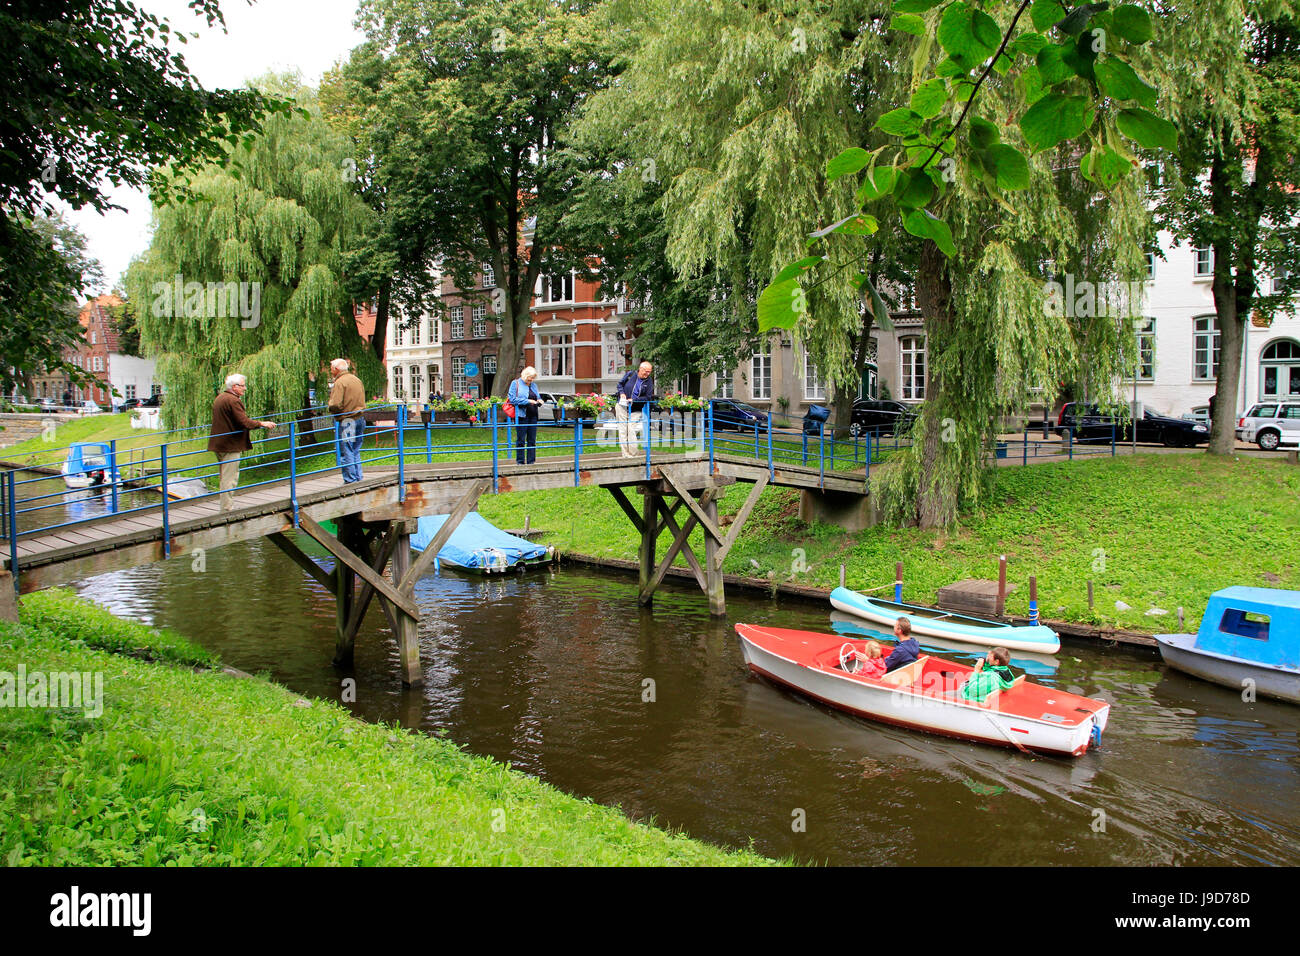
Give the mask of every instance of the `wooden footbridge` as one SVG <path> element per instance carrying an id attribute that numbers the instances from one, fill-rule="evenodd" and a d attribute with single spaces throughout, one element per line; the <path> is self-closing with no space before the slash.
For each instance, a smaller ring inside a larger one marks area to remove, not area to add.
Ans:
<path id="1" fill-rule="evenodd" d="M 719 439 L 706 427 L 697 450 L 643 447 L 644 455 L 629 459 L 614 451 L 583 452 L 581 434 L 574 435 L 574 455 L 546 457 L 529 466 L 500 462 L 501 444 L 493 421 L 493 460 L 408 463 L 402 426 L 397 428 L 397 455 L 367 462 L 361 481 L 344 485 L 336 467 L 299 476 L 294 466 L 298 453 L 292 426 L 289 437 L 290 477 L 237 488 L 225 509 L 217 492 L 173 503 L 164 494 L 158 503 L 46 526 L 17 520 L 24 510 L 12 470 L 5 476 L 4 556 L 20 594 L 118 570 L 265 536 L 336 597 L 336 665 L 351 662 L 355 640 L 370 603 L 377 597 L 399 644 L 404 683 L 421 681 L 414 587 L 460 522 L 485 493 L 596 486 L 608 489 L 640 534 L 640 601 L 648 604 L 678 554 L 682 555 L 717 616 L 725 613 L 722 566 L 763 490 L 770 485 L 801 489 L 808 515 L 860 522 L 866 510 L 866 455 L 857 470 L 828 470 L 821 448 L 815 465 L 783 461 L 773 451 L 773 441 Z M 724 487 L 739 482 L 752 485 L 743 506 L 726 529 L 718 521 L 717 498 Z M 413 557 L 409 542 L 420 516 L 450 514 L 427 549 Z M 300 548 L 295 532 L 305 534 L 335 556 L 335 568 L 327 571 Z M 696 526 L 704 531 L 704 554 L 696 555 L 687 539 Z M 666 530 L 671 537 L 666 551 L 658 554 L 659 540 Z M 321 526 L 334 521 L 337 535 Z"/>

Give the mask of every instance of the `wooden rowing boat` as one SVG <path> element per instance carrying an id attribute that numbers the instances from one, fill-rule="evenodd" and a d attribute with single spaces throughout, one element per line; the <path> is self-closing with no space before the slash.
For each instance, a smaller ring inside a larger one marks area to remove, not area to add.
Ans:
<path id="1" fill-rule="evenodd" d="M 861 717 L 956 738 L 1050 754 L 1080 756 L 1099 741 L 1108 721 L 1109 703 L 1018 679 L 1009 690 L 996 691 L 982 701 L 963 699 L 959 689 L 975 668 L 927 655 L 877 679 L 854 672 L 851 652 L 864 651 L 865 641 L 846 641 L 843 636 L 742 624 L 736 625 L 746 663 L 755 672 L 825 703 Z"/>
<path id="2" fill-rule="evenodd" d="M 910 619 L 913 634 L 985 646 L 1002 646 L 1008 649 L 1053 654 L 1060 650 L 1060 639 L 1054 630 L 1042 625 L 1017 626 L 899 602 L 886 601 L 841 587 L 832 591 L 830 598 L 832 605 L 838 610 L 858 616 L 884 627 L 886 631 L 891 631 L 895 621 L 901 616 Z"/>

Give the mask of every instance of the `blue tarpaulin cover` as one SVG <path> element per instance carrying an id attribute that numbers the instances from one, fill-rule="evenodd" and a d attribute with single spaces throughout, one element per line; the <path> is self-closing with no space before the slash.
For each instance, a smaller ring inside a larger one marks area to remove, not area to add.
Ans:
<path id="1" fill-rule="evenodd" d="M 549 548 L 509 534 L 497 528 L 476 512 L 470 512 L 462 520 L 437 556 L 440 563 L 444 561 L 457 566 L 479 570 L 502 570 L 519 562 L 547 557 Z M 436 535 L 448 515 L 422 516 L 418 520 L 418 532 L 410 538 L 412 550 L 423 551 Z"/>

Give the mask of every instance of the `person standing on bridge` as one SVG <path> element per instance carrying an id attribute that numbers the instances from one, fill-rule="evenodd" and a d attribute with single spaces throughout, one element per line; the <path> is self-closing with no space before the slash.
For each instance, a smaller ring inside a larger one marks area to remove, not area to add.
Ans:
<path id="1" fill-rule="evenodd" d="M 537 425 L 539 417 L 538 409 L 541 404 L 540 395 L 534 383 L 537 376 L 536 368 L 529 366 L 523 369 L 519 378 L 512 382 L 508 390 L 508 400 L 516 407 L 516 459 L 518 464 L 531 464 L 535 462 Z"/>
<path id="2" fill-rule="evenodd" d="M 339 425 L 338 462 L 341 468 L 344 484 L 358 482 L 362 476 L 360 457 L 364 435 L 364 414 L 365 400 L 364 387 L 359 378 L 350 372 L 347 359 L 337 358 L 330 363 L 330 370 L 333 381 L 331 386 L 328 407 Z"/>
<path id="3" fill-rule="evenodd" d="M 275 422 L 251 420 L 241 400 L 247 388 L 245 375 L 231 374 L 225 379 L 224 390 L 214 399 L 210 437 L 206 448 L 218 458 L 220 477 L 220 507 L 224 512 L 232 507 L 232 490 L 237 486 L 241 454 L 252 447 L 250 432 L 256 429 L 273 429 Z"/>
<path id="4" fill-rule="evenodd" d="M 641 362 L 637 370 L 626 372 L 620 381 L 617 390 L 616 416 L 621 455 L 628 458 L 637 458 L 636 444 L 631 437 L 630 413 L 641 412 L 643 434 L 648 440 L 649 426 L 647 410 L 654 393 L 653 366 L 648 362 Z"/>

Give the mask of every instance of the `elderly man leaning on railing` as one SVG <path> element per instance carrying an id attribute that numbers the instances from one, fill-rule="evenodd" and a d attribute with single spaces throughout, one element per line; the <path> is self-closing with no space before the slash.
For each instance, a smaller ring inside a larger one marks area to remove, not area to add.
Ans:
<path id="1" fill-rule="evenodd" d="M 214 399 L 211 429 L 207 449 L 217 457 L 220 467 L 221 511 L 230 510 L 232 503 L 231 491 L 237 486 L 242 452 L 252 448 L 250 430 L 275 428 L 275 422 L 254 420 L 249 417 L 241 400 L 247 389 L 246 377 L 241 374 L 231 374 L 225 379 L 224 390 Z"/>

